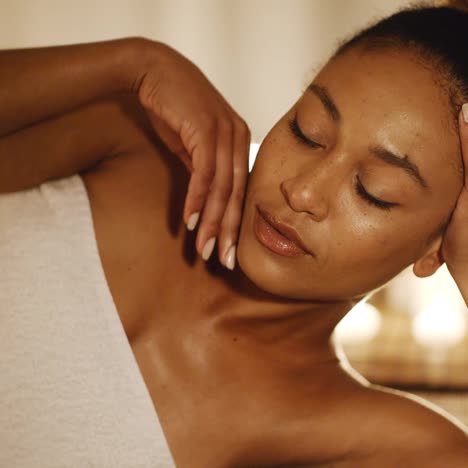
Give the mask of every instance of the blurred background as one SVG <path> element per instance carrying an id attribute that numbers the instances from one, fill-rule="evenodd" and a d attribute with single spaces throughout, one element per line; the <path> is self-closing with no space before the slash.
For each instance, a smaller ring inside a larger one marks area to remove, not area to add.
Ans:
<path id="1" fill-rule="evenodd" d="M 253 143 L 259 144 L 276 121 L 289 109 L 333 51 L 339 41 L 375 20 L 396 11 L 410 2 L 398 0 L 83 0 L 79 2 L 63 0 L 0 0 L 0 13 L 2 20 L 0 31 L 0 48 L 34 47 L 97 41 L 127 36 L 143 36 L 169 44 L 197 64 L 250 126 Z M 453 281 L 444 267 L 437 274 L 428 279 L 416 279 L 409 268 L 368 301 L 357 306 L 337 327 L 335 338 L 353 367 L 371 381 L 417 393 L 437 403 L 468 423 L 468 354 L 467 309 Z M 251 163 L 255 160 L 256 145 L 252 145 Z"/>

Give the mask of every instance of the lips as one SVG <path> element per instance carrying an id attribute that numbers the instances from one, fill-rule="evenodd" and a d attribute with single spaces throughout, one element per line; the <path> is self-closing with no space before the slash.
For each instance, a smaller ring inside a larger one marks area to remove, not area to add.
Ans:
<path id="1" fill-rule="evenodd" d="M 274 252 L 284 256 L 293 257 L 307 255 L 313 255 L 304 244 L 299 235 L 293 227 L 279 220 L 257 206 L 257 210 L 255 216 L 254 227 L 255 233 L 259 241 L 266 247 Z"/>

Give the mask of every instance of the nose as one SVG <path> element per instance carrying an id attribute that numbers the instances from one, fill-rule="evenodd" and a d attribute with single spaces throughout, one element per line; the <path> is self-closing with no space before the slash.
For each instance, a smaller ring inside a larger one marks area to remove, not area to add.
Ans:
<path id="1" fill-rule="evenodd" d="M 331 181 L 333 176 L 325 167 L 319 165 L 310 170 L 302 170 L 296 175 L 281 182 L 280 189 L 291 209 L 297 212 L 307 212 L 316 221 L 322 221 L 327 218 L 329 211 L 331 190 L 333 190 Z"/>

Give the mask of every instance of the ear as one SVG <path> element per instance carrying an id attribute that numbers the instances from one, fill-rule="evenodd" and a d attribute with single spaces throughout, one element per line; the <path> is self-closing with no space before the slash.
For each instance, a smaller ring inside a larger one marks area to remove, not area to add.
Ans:
<path id="1" fill-rule="evenodd" d="M 433 275 L 444 262 L 441 252 L 441 247 L 443 239 L 443 236 L 438 236 L 430 245 L 425 254 L 415 261 L 413 267 L 413 271 L 416 276 L 421 278 L 426 277 Z"/>

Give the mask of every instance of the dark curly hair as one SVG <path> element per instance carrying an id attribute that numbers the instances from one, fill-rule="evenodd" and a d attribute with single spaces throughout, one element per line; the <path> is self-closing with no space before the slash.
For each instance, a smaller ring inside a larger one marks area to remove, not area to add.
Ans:
<path id="1" fill-rule="evenodd" d="M 458 132 L 458 116 L 462 104 L 468 101 L 468 12 L 461 9 L 449 7 L 428 7 L 426 3 L 418 3 L 404 9 L 368 27 L 342 42 L 339 46 L 332 59 L 357 46 L 366 50 L 394 49 L 398 51 L 407 51 L 414 52 L 415 58 L 434 71 L 434 79 L 446 91 L 454 118 L 454 129 Z"/>

